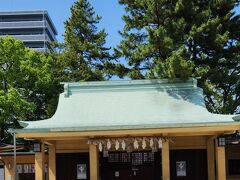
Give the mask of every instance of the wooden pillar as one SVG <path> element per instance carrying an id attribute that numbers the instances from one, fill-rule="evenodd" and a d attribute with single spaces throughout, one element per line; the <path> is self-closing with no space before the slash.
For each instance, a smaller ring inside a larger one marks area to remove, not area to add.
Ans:
<path id="1" fill-rule="evenodd" d="M 215 148 L 216 150 L 216 160 L 217 180 L 226 180 L 226 169 L 225 154 L 225 147 L 223 146 L 218 146 L 217 143 Z"/>
<path id="2" fill-rule="evenodd" d="M 49 145 L 49 180 L 56 180 L 56 153 L 55 144 L 51 144 L 53 145 Z"/>
<path id="3" fill-rule="evenodd" d="M 170 141 L 166 140 L 164 142 L 163 140 L 162 149 L 162 180 L 170 180 L 170 164 L 169 149 L 169 142 Z"/>
<path id="4" fill-rule="evenodd" d="M 215 180 L 215 153 L 214 144 L 214 140 L 212 137 L 208 139 L 207 142 L 207 154 L 208 170 L 208 180 Z"/>
<path id="5" fill-rule="evenodd" d="M 45 150 L 43 142 L 41 145 L 41 152 L 36 152 L 35 155 L 35 179 L 38 180 L 45 180 Z"/>
<path id="6" fill-rule="evenodd" d="M 2 159 L 5 163 L 4 167 L 5 175 L 5 180 L 9 180 L 7 179 L 13 180 L 17 180 L 17 178 L 15 178 L 14 173 L 14 169 L 13 164 L 14 166 L 14 161 L 12 157 L 13 156 L 8 156 L 10 157 L 4 157 L 4 159 Z M 9 167 L 9 162 L 11 165 L 11 167 Z"/>
<path id="7" fill-rule="evenodd" d="M 89 152 L 90 168 L 90 180 L 98 180 L 99 178 L 99 154 L 98 149 L 96 145 L 90 144 L 89 147 Z"/>

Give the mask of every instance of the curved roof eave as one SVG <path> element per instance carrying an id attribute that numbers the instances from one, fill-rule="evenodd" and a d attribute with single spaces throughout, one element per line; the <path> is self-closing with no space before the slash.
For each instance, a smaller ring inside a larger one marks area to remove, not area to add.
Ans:
<path id="1" fill-rule="evenodd" d="M 24 127 L 21 131 L 31 131 L 35 132 L 44 130 L 49 131 L 75 131 L 98 130 L 132 129 L 172 127 L 195 126 L 205 126 L 213 124 L 219 124 L 234 123 L 234 120 L 238 120 L 240 116 L 213 114 L 208 112 L 205 106 L 203 98 L 202 90 L 196 86 L 196 81 L 192 79 L 187 81 L 149 80 L 115 81 L 91 82 L 69 83 L 64 83 L 64 93 L 60 94 L 58 107 L 54 116 L 50 119 L 31 122 L 26 121 L 19 123 Z"/>

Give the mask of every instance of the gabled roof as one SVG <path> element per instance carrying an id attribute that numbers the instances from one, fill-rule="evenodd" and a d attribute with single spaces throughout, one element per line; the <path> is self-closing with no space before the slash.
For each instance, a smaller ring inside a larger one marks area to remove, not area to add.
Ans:
<path id="1" fill-rule="evenodd" d="M 152 80 L 109 81 L 94 82 L 64 83 L 64 93 L 60 94 L 58 107 L 56 113 L 52 118 L 33 122 L 27 121 L 21 124 L 25 127 L 19 132 L 72 131 L 106 130 L 127 129 L 162 128 L 171 127 L 206 126 L 211 124 L 218 125 L 216 124 L 234 123 L 233 115 L 222 115 L 209 113 L 205 106 L 203 96 L 202 89 L 198 88 L 194 79 L 186 81 Z"/>

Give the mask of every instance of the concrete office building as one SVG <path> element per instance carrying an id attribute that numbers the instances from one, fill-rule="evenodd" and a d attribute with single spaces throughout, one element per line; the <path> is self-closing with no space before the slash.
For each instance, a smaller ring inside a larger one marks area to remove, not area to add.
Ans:
<path id="1" fill-rule="evenodd" d="M 23 41 L 23 42 L 27 47 L 35 49 L 41 51 L 48 51 L 51 47 L 49 42 L 56 41 L 56 39 L 57 31 L 47 11 L 9 11 L 7 12 L 0 12 L 0 37 L 3 36 L 10 35 L 17 39 L 19 39 Z"/>

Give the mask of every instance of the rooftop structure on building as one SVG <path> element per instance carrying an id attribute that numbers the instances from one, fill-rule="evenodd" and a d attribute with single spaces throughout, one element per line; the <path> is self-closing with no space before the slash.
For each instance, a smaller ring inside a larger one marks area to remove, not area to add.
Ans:
<path id="1" fill-rule="evenodd" d="M 115 130 L 161 128 L 201 127 L 230 124 L 235 124 L 234 119 L 240 118 L 232 115 L 228 115 L 212 114 L 206 109 L 203 96 L 202 89 L 197 87 L 195 79 L 186 81 L 177 80 L 173 82 L 166 80 L 143 80 L 121 81 L 84 82 L 78 83 L 63 83 L 65 92 L 60 95 L 58 107 L 54 116 L 47 120 L 29 122 L 22 122 L 22 125 L 27 127 L 19 131 L 31 132 L 42 131 L 48 132 L 51 131 L 71 131 L 104 130 Z"/>
<path id="2" fill-rule="evenodd" d="M 17 39 L 22 40 L 25 45 L 30 48 L 37 50 L 47 52 L 50 48 L 51 50 L 50 42 L 57 41 L 56 37 L 57 33 L 56 27 L 54 25 L 47 11 L 43 10 L 44 11 L 12 11 L 0 12 L 0 37 L 8 35 L 12 36 Z"/>

